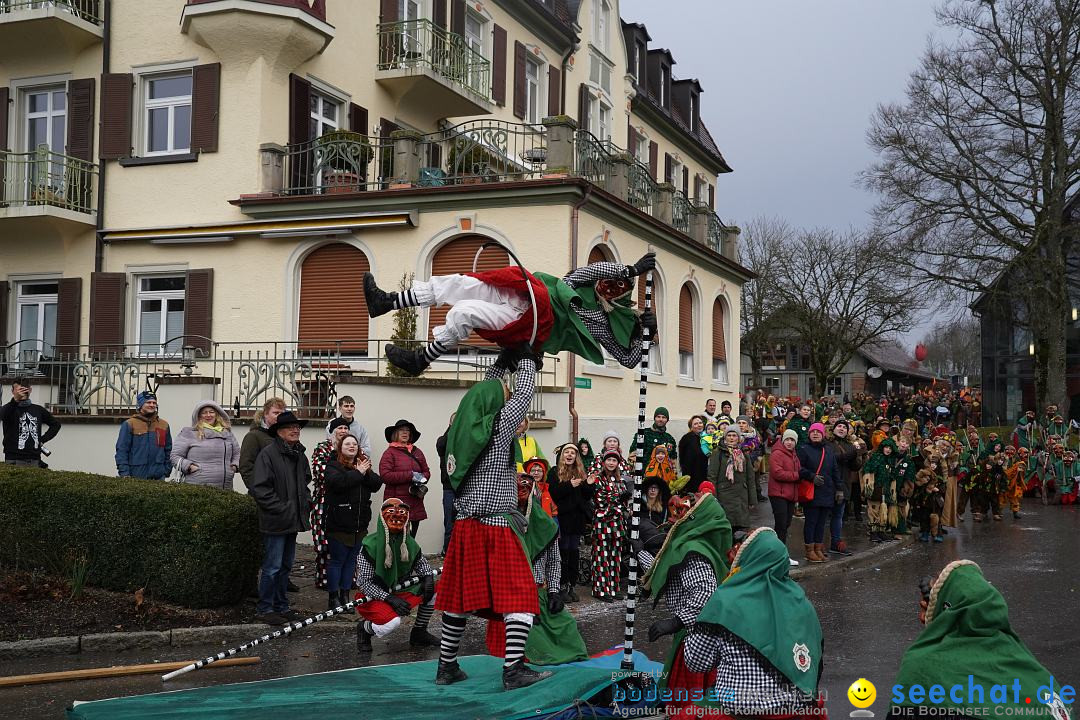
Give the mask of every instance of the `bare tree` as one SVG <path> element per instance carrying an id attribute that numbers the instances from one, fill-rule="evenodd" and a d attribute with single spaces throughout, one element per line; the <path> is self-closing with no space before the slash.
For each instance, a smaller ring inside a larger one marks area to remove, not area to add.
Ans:
<path id="1" fill-rule="evenodd" d="M 784 253 L 784 261 L 776 264 L 776 284 L 770 290 L 774 298 L 774 324 L 786 327 L 807 350 L 816 388 L 825 389 L 829 380 L 838 376 L 857 351 L 910 328 L 914 316 L 922 304 L 920 294 L 909 291 L 903 279 L 897 275 L 892 254 L 882 248 L 880 239 L 855 230 L 841 234 L 829 229 L 799 233 Z"/>
<path id="2" fill-rule="evenodd" d="M 1015 297 L 1035 339 L 1035 379 L 1038 402 L 1067 406 L 1065 379 L 1065 336 L 1070 304 L 1067 289 L 1067 260 L 1075 224 L 1067 204 L 1080 182 L 1080 0 L 949 0 L 938 10 L 938 24 L 956 31 L 958 40 L 948 45 L 931 44 L 908 83 L 906 103 L 879 106 L 867 136 L 879 159 L 864 175 L 864 182 L 880 194 L 875 225 L 897 245 L 896 260 L 914 279 L 928 279 L 966 299 L 980 293 L 1001 294 L 1005 303 Z M 1008 282 L 995 281 L 1008 269 Z"/>
<path id="3" fill-rule="evenodd" d="M 962 320 L 939 322 L 922 338 L 922 343 L 927 349 L 926 365 L 939 376 L 944 377 L 958 375 L 973 378 L 978 376 L 981 370 L 980 324 L 975 318 L 968 317 Z"/>
<path id="4" fill-rule="evenodd" d="M 754 273 L 755 277 L 743 285 L 740 298 L 741 309 L 740 316 L 741 352 L 751 359 L 751 387 L 760 387 L 762 383 L 762 357 L 775 341 L 774 312 L 777 308 L 777 296 L 775 292 L 778 271 L 792 245 L 795 233 L 785 220 L 779 218 L 759 216 L 748 223 L 743 229 L 743 241 L 741 245 L 741 263 Z"/>

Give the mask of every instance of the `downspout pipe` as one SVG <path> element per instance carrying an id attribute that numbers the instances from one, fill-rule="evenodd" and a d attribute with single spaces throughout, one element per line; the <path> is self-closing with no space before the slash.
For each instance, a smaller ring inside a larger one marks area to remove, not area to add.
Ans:
<path id="1" fill-rule="evenodd" d="M 570 271 L 577 269 L 577 262 L 579 243 L 579 220 L 581 208 L 589 202 L 593 189 L 592 183 L 586 183 L 584 194 L 581 199 L 572 206 L 570 217 Z M 569 393 L 569 413 L 571 417 L 571 441 L 575 442 L 580 437 L 579 416 L 576 410 L 576 366 L 577 356 L 571 352 L 568 357 L 568 377 L 570 382 Z"/>
<path id="2" fill-rule="evenodd" d="M 103 271 L 104 255 L 104 243 L 103 239 L 106 173 L 107 161 L 99 160 L 99 169 L 97 191 L 97 210 L 95 239 L 94 272 L 99 272 Z M 102 77 L 110 72 L 111 38 L 111 0 L 103 0 L 103 38 L 102 61 Z M 101 142 L 100 133 L 97 141 Z M 100 104 L 98 109 L 100 114 Z"/>

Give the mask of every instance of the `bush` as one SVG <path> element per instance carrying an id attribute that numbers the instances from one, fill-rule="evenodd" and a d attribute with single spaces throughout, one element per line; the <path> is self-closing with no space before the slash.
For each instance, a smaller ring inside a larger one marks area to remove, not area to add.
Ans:
<path id="1" fill-rule="evenodd" d="M 78 568 L 64 568 L 65 558 L 84 558 L 87 585 L 130 593 L 144 587 L 150 596 L 191 607 L 213 607 L 238 602 L 253 590 L 263 548 L 253 500 L 247 496 L 204 487 L 31 468 L 0 466 L 0 556 L 5 564 L 40 566 L 63 575 Z"/>

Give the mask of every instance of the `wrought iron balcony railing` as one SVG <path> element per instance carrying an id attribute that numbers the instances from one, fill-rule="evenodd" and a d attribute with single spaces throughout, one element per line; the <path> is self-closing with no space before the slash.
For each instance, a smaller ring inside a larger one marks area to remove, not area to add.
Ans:
<path id="1" fill-rule="evenodd" d="M 437 25 L 425 18 L 398 22 L 380 24 L 378 30 L 378 70 L 398 70 L 408 73 L 430 70 L 456 85 L 487 100 L 490 96 L 491 78 L 491 66 L 489 61 L 471 47 L 463 37 Z"/>
<path id="2" fill-rule="evenodd" d="M 69 12 L 76 17 L 96 25 L 102 25 L 101 0 L 0 0 L 0 21 L 4 20 L 4 15 L 19 11 L 52 8 Z"/>
<path id="3" fill-rule="evenodd" d="M 30 206 L 53 206 L 81 213 L 90 213 L 94 210 L 95 190 L 98 169 L 95 163 L 53 152 L 44 144 L 32 152 L 20 153 L 0 151 L 0 190 L 0 205 L 7 207 Z"/>
<path id="4" fill-rule="evenodd" d="M 393 145 L 388 139 L 370 138 L 358 133 L 346 131 L 332 131 L 312 141 L 287 146 L 284 158 L 283 169 L 286 194 L 297 195 L 332 194 L 385 188 L 392 173 Z"/>

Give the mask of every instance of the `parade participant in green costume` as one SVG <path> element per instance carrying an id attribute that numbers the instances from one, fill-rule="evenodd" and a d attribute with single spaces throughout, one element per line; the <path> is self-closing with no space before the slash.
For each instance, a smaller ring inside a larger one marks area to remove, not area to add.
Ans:
<path id="1" fill-rule="evenodd" d="M 920 708 L 933 707 L 942 714 L 980 716 L 1033 715 L 1032 710 L 1043 711 L 1035 716 L 1053 720 L 1070 720 L 1072 712 L 1062 699 L 1061 688 L 1010 627 L 1006 602 L 998 590 L 987 581 L 978 565 L 969 560 L 957 560 L 946 565 L 931 586 L 929 596 L 920 602 L 920 619 L 926 626 L 904 655 L 894 685 L 894 701 L 890 707 L 890 716 L 921 717 Z M 908 690 L 917 685 L 927 689 L 937 685 L 945 688 L 942 700 L 933 703 L 912 701 Z M 896 686 L 903 689 L 903 702 L 895 702 Z M 955 686 L 962 688 L 955 694 L 949 691 Z"/>
<path id="2" fill-rule="evenodd" d="M 634 277 L 655 269 L 655 253 L 648 253 L 632 266 L 600 261 L 577 269 L 561 278 L 543 273 L 528 273 L 517 265 L 473 273 L 436 276 L 396 293 L 379 289 L 371 272 L 364 275 L 364 291 L 368 314 L 373 317 L 407 307 L 452 305 L 443 324 L 432 328 L 433 340 L 424 348 L 409 350 L 390 344 L 386 350 L 388 361 L 410 375 L 417 376 L 439 357 L 465 340 L 472 331 L 506 349 L 531 344 L 531 352 L 553 354 L 568 350 L 599 366 L 605 363 L 604 350 L 626 368 L 633 368 L 640 363 L 642 326 L 650 329 L 650 337 L 656 342 L 656 315 L 650 311 L 639 315 L 630 306 Z"/>
<path id="3" fill-rule="evenodd" d="M 881 441 L 877 449 L 872 453 L 862 469 L 862 490 L 863 498 L 867 503 L 867 515 L 870 537 L 873 542 L 887 542 L 890 538 L 886 532 L 889 526 L 888 509 L 888 498 L 892 497 L 895 485 L 895 466 L 899 460 L 896 443 L 890 437 Z"/>
<path id="4" fill-rule="evenodd" d="M 673 523 L 659 551 L 654 555 L 645 549 L 642 540 L 634 548 L 644 572 L 642 588 L 652 594 L 654 606 L 663 598 L 671 616 L 658 621 L 649 628 L 649 642 L 655 642 L 664 635 L 674 634 L 671 649 L 667 658 L 662 684 L 676 694 L 679 690 L 705 692 L 712 687 L 711 677 L 703 673 L 693 673 L 687 670 L 683 658 L 682 642 L 687 632 L 717 587 L 718 580 L 728 574 L 727 553 L 732 543 L 732 529 L 723 509 L 712 493 L 703 493 L 688 513 Z M 668 717 L 680 717 L 681 709 L 690 703 L 673 700 L 666 707 Z"/>
<path id="5" fill-rule="evenodd" d="M 525 656 L 528 662 L 543 665 L 554 665 L 587 659 L 588 653 L 573 616 L 565 609 L 563 598 L 560 593 L 561 581 L 561 557 L 557 541 L 558 527 L 553 519 L 543 510 L 533 478 L 529 474 L 518 474 L 518 508 L 527 520 L 527 527 L 519 536 L 532 563 L 533 573 L 537 588 L 540 613 L 534 622 L 525 646 Z M 501 657 L 505 656 L 505 623 L 499 620 L 489 620 L 486 635 L 486 645 L 490 655 Z"/>
<path id="6" fill-rule="evenodd" d="M 786 429 L 794 430 L 799 436 L 797 446 L 801 446 L 809 441 L 809 429 L 813 422 L 813 406 L 808 403 L 804 403 L 798 410 L 798 414 L 787 423 Z"/>
<path id="7" fill-rule="evenodd" d="M 654 423 L 651 427 L 644 430 L 644 439 L 643 462 L 647 464 L 652 455 L 653 449 L 658 445 L 667 445 L 668 455 L 672 460 L 678 460 L 677 450 L 678 444 L 676 440 L 667 430 L 667 424 L 671 415 L 667 408 L 660 406 L 654 412 Z M 636 433 L 630 447 L 630 455 L 634 455 L 637 450 L 637 437 Z"/>
<path id="8" fill-rule="evenodd" d="M 771 528 L 756 528 L 738 548 L 730 571 L 699 615 L 683 642 L 687 667 L 694 672 L 716 671 L 713 691 L 696 704 L 715 709 L 727 716 L 803 717 L 816 710 L 824 647 L 820 623 L 816 611 L 801 588 L 789 576 L 788 550 Z"/>
<path id="9" fill-rule="evenodd" d="M 910 509 L 910 499 L 914 489 L 915 477 L 919 467 L 913 456 L 918 457 L 919 450 L 917 445 L 913 447 L 908 445 L 905 438 L 901 437 L 897 444 L 897 451 L 898 459 L 894 469 L 895 483 L 892 503 L 888 504 L 889 524 L 889 531 L 898 536 L 902 536 L 908 533 L 908 517 Z"/>

